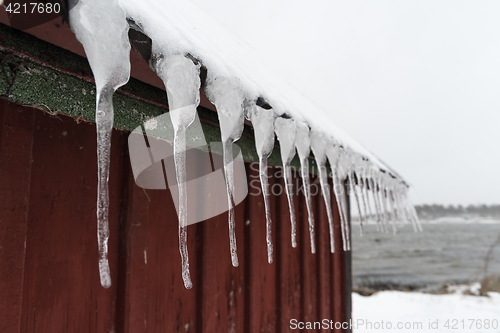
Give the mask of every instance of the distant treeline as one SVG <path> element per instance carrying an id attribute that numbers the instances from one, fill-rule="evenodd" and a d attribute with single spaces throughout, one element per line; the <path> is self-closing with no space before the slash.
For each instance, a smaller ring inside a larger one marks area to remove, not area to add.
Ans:
<path id="1" fill-rule="evenodd" d="M 415 207 L 417 212 L 420 219 L 428 220 L 435 219 L 443 217 L 454 217 L 475 218 L 479 217 L 486 218 L 500 218 L 500 205 L 476 205 L 460 206 L 462 205 L 455 206 L 451 205 L 447 206 L 434 204 L 430 205 L 425 204 L 423 205 L 416 205 Z"/>

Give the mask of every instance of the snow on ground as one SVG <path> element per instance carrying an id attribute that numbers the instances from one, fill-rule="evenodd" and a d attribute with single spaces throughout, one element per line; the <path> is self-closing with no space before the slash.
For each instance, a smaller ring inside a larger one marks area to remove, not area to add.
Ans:
<path id="1" fill-rule="evenodd" d="M 452 294 L 437 295 L 414 292 L 385 291 L 366 297 L 353 292 L 352 298 L 353 306 L 353 331 L 357 333 L 366 332 L 430 332 L 434 333 L 443 332 L 465 332 L 469 333 L 480 332 L 500 332 L 500 293 L 489 293 L 489 297 L 464 295 L 459 292 Z"/>

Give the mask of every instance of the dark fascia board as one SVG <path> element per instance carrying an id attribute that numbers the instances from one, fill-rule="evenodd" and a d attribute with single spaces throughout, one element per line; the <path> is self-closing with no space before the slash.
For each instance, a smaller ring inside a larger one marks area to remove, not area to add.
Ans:
<path id="1" fill-rule="evenodd" d="M 95 87 L 91 69 L 86 58 L 37 38 L 29 34 L 0 23 L 0 98 L 24 105 L 33 107 L 55 115 L 60 114 L 68 115 L 78 120 L 94 122 L 95 114 Z M 113 97 L 114 111 L 114 125 L 118 130 L 132 131 L 147 120 L 169 111 L 165 91 L 131 77 L 129 82 L 118 90 Z M 198 113 L 207 142 L 221 142 L 218 117 L 216 113 L 200 105 Z M 237 142 L 245 161 L 252 162 L 259 161 L 255 147 L 253 130 L 251 126 L 246 125 L 242 137 Z M 269 165 L 282 165 L 280 155 L 278 141 L 268 161 Z M 316 174 L 316 164 L 314 158 L 309 158 L 310 172 Z M 292 162 L 292 167 L 298 170 L 300 165 L 297 155 Z"/>

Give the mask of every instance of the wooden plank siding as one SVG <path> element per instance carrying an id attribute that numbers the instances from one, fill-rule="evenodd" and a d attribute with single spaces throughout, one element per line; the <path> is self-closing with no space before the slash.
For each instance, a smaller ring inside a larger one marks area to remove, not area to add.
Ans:
<path id="1" fill-rule="evenodd" d="M 331 255 L 325 205 L 320 193 L 313 196 L 316 230 L 317 254 L 311 254 L 306 206 L 302 192 L 294 197 L 297 220 L 297 249 L 291 246 L 291 230 L 287 198 L 281 177 L 275 177 L 278 167 L 269 167 L 270 184 L 278 195 L 271 197 L 273 226 L 274 264 L 267 264 L 264 203 L 259 191 L 258 164 L 245 163 L 250 195 L 236 207 L 236 234 L 240 267 L 233 267 L 230 260 L 227 213 L 188 227 L 188 245 L 193 288 L 186 291 L 182 281 L 175 206 L 170 192 L 166 190 L 143 190 L 134 183 L 127 148 L 128 132 L 115 130 L 113 134 L 110 180 L 110 226 L 109 257 L 113 284 L 109 290 L 99 286 L 96 217 L 97 177 L 95 124 L 80 122 L 63 115 L 55 116 L 0 99 L 0 332 L 124 332 L 128 333 L 147 332 L 290 332 L 290 320 L 317 321 L 324 319 L 347 321 L 350 317 L 350 255 L 342 251 L 339 215 L 334 199 L 336 253 Z M 294 184 L 301 185 L 300 177 L 294 173 Z"/>

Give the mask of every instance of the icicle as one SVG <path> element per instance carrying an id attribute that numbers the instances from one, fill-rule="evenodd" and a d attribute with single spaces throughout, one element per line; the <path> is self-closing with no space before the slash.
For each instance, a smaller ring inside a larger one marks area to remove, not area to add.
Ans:
<path id="1" fill-rule="evenodd" d="M 363 216 L 361 211 L 361 207 L 360 200 L 356 191 L 356 190 L 352 177 L 353 172 L 351 170 L 348 174 L 348 178 L 352 194 L 353 193 L 354 193 L 357 205 L 359 217 L 360 236 L 361 235 L 362 237 L 363 233 Z"/>
<path id="2" fill-rule="evenodd" d="M 350 158 L 348 153 L 343 146 L 339 146 L 339 152 L 336 171 L 338 179 L 338 184 L 341 184 L 343 190 L 345 188 L 343 184 L 347 179 L 349 187 L 350 185 L 348 174 L 350 162 Z M 350 224 L 349 217 L 350 215 L 348 209 L 347 198 L 350 193 L 346 193 L 340 197 L 340 201 L 341 207 L 344 213 L 345 222 L 346 246 L 348 251 L 352 250 L 351 249 L 350 240 Z"/>
<path id="3" fill-rule="evenodd" d="M 382 194 L 383 206 L 386 213 L 388 217 L 388 221 L 391 225 L 393 230 L 394 235 L 396 232 L 394 222 L 394 217 L 391 210 L 389 208 L 389 203 L 388 205 L 389 199 L 389 195 L 387 185 L 387 177 L 389 177 L 385 172 L 382 177 L 382 185 L 383 183 L 382 190 Z"/>
<path id="4" fill-rule="evenodd" d="M 378 185 L 377 181 L 378 177 L 378 169 L 374 166 L 373 166 L 370 171 L 371 176 L 370 179 L 370 184 L 372 197 L 375 205 L 377 224 L 377 229 L 378 231 L 382 231 L 383 225 L 382 226 L 383 220 L 381 209 L 379 202 L 378 189 Z"/>
<path id="5" fill-rule="evenodd" d="M 112 2 L 95 0 L 79 1 L 70 12 L 71 25 L 78 40 L 82 43 L 94 75 L 96 84 L 96 115 L 97 137 L 98 173 L 97 215 L 98 233 L 99 267 L 101 285 L 105 288 L 111 287 L 111 280 L 108 259 L 108 249 L 109 227 L 108 221 L 109 205 L 109 191 L 108 186 L 111 142 L 111 135 L 113 124 L 113 108 L 112 97 L 116 89 L 128 82 L 130 74 L 130 45 L 128 39 L 128 25 L 125 12 L 118 7 Z M 102 19 L 102 13 L 106 13 L 106 20 Z"/>
<path id="6" fill-rule="evenodd" d="M 370 195 L 369 195 L 371 191 L 371 182 L 369 178 L 365 178 L 365 184 L 367 185 L 365 189 L 365 194 L 367 203 L 369 210 L 369 215 L 373 221 L 376 221 L 376 212 L 375 214 L 372 210 L 373 207 L 372 204 L 370 200 Z"/>
<path id="7" fill-rule="evenodd" d="M 384 189 L 382 185 L 382 176 L 380 175 L 378 186 L 378 196 L 381 209 L 383 217 L 384 217 L 383 221 L 383 225 L 386 233 L 388 233 L 389 232 L 388 227 L 389 222 L 390 224 L 390 219 L 385 202 L 384 197 Z"/>
<path id="8" fill-rule="evenodd" d="M 358 183 L 354 183 L 357 197 L 361 201 L 360 205 L 362 209 L 362 213 L 360 210 L 361 217 L 360 215 L 360 221 L 367 221 L 367 208 L 365 199 L 363 191 L 364 191 L 363 174 L 364 176 L 364 161 L 362 156 L 358 154 L 353 154 L 353 159 L 352 161 L 353 165 L 352 167 Z"/>
<path id="9" fill-rule="evenodd" d="M 382 172 L 378 172 L 377 183 L 377 197 L 379 204 L 379 205 L 383 219 L 382 221 L 383 223 L 382 225 L 386 233 L 389 233 L 388 229 L 389 219 L 387 210 L 385 205 L 384 204 L 384 198 L 383 179 Z"/>
<path id="10" fill-rule="evenodd" d="M 401 186 L 397 185 L 394 192 L 395 196 L 395 198 L 398 210 L 403 222 L 408 223 L 413 222 L 407 217 L 409 217 L 405 208 L 404 202 L 402 197 Z"/>
<path id="11" fill-rule="evenodd" d="M 365 184 L 364 183 L 364 178 L 362 177 L 362 173 L 357 173 L 355 172 L 357 180 L 357 186 L 359 198 L 361 199 L 363 212 L 363 220 L 367 222 L 368 222 L 369 219 L 367 205 L 364 193 Z"/>
<path id="12" fill-rule="evenodd" d="M 253 105 L 249 108 L 247 116 L 253 125 L 257 152 L 259 157 L 259 174 L 264 198 L 266 218 L 266 238 L 268 254 L 268 262 L 273 263 L 273 248 L 271 231 L 272 225 L 269 196 L 269 190 L 267 168 L 267 158 L 272 152 L 274 145 L 274 116 L 273 111 L 264 109 L 256 105 Z"/>
<path id="13" fill-rule="evenodd" d="M 327 147 L 326 154 L 332 171 L 332 175 L 334 184 L 333 190 L 339 210 L 339 213 L 341 221 L 341 230 L 343 242 L 343 247 L 344 251 L 348 250 L 349 237 L 347 229 L 347 221 L 346 208 L 344 204 L 343 195 L 344 197 L 343 185 L 340 181 L 338 173 L 338 169 L 340 153 L 339 150 L 340 148 L 338 144 L 334 144 Z M 338 185 L 342 189 L 340 192 L 336 189 Z"/>
<path id="14" fill-rule="evenodd" d="M 397 213 L 395 210 L 394 204 L 393 204 L 391 187 L 388 184 L 386 187 L 386 199 L 388 203 L 389 210 L 391 213 L 391 218 L 393 226 L 397 223 L 398 219 Z"/>
<path id="15" fill-rule="evenodd" d="M 97 107 L 96 116 L 97 140 L 98 170 L 98 187 L 97 210 L 98 236 L 99 262 L 99 268 L 101 285 L 105 288 L 111 287 L 111 281 L 108 257 L 109 221 L 108 222 L 109 206 L 109 190 L 108 185 L 110 161 L 111 137 L 113 122 L 113 115 L 112 94 L 105 90 L 96 92 L 99 100 Z"/>
<path id="16" fill-rule="evenodd" d="M 223 153 L 224 161 L 224 168 L 228 198 L 229 212 L 229 233 L 231 258 L 234 268 L 239 265 L 238 261 L 235 228 L 235 215 L 234 208 L 235 204 L 233 195 L 235 190 L 234 180 L 233 157 L 233 143 L 241 137 L 244 125 L 244 119 L 243 104 L 245 96 L 240 82 L 237 78 L 217 77 L 206 86 L 207 97 L 216 107 L 220 124 L 222 141 L 224 149 Z"/>
<path id="17" fill-rule="evenodd" d="M 282 162 L 284 170 L 284 177 L 290 213 L 291 225 L 291 237 L 292 247 L 297 248 L 296 233 L 296 221 L 294 204 L 292 194 L 293 193 L 291 171 L 290 163 L 296 153 L 295 148 L 296 122 L 292 119 L 287 119 L 279 117 L 275 119 L 275 123 L 274 123 L 276 135 L 280 143 L 280 149 Z"/>
<path id="18" fill-rule="evenodd" d="M 347 176 L 351 190 L 354 193 L 356 200 L 359 216 L 360 235 L 364 234 L 363 233 L 363 215 L 361 209 L 361 202 L 353 180 L 353 176 L 355 173 L 354 168 L 355 170 L 354 159 L 352 155 L 353 153 L 354 152 L 346 151 L 346 158 L 345 158 L 343 167 L 345 167 L 347 171 Z"/>
<path id="19" fill-rule="evenodd" d="M 405 222 L 412 223 L 415 230 L 416 231 L 417 229 L 416 224 L 412 220 L 409 215 L 405 205 L 403 192 L 402 189 L 403 184 L 401 183 L 399 187 L 398 187 L 396 191 L 396 195 L 398 203 L 400 210 Z"/>
<path id="20" fill-rule="evenodd" d="M 393 232 L 395 236 L 397 232 L 396 223 L 398 223 L 399 219 L 398 217 L 396 208 L 394 204 L 393 194 L 391 189 L 388 189 L 387 191 L 387 195 L 389 203 L 389 206 L 391 210 L 393 218 L 393 224 L 392 222 L 393 228 Z"/>
<path id="21" fill-rule="evenodd" d="M 367 219 L 373 219 L 373 216 L 371 208 L 371 204 L 369 198 L 368 191 L 369 193 L 369 187 L 368 176 L 370 168 L 369 167 L 369 163 L 367 159 L 364 164 L 363 175 L 362 173 L 363 183 L 363 190 L 364 200 L 368 209 L 367 212 Z"/>
<path id="22" fill-rule="evenodd" d="M 407 208 L 406 202 L 405 189 L 406 185 L 401 180 L 397 192 L 400 206 L 403 213 L 406 221 L 412 223 L 414 227 L 415 231 L 419 230 L 418 229 L 415 222 L 411 217 Z"/>
<path id="23" fill-rule="evenodd" d="M 391 193 L 392 191 L 392 197 L 395 210 L 397 212 L 398 220 L 399 224 L 403 224 L 409 222 L 406 218 L 405 213 L 402 209 L 402 206 L 399 195 L 399 179 L 395 178 L 392 183 L 392 188 Z"/>
<path id="24" fill-rule="evenodd" d="M 393 190 L 392 190 L 395 206 L 398 213 L 399 218 L 402 223 L 406 223 L 409 222 L 405 213 L 401 199 L 400 194 L 400 180 L 398 179 L 394 179 L 393 184 Z"/>
<path id="25" fill-rule="evenodd" d="M 399 218 L 398 217 L 397 212 L 394 206 L 393 196 L 392 193 L 392 189 L 390 185 L 388 185 L 387 188 L 386 192 L 388 204 L 391 212 L 392 218 L 395 224 L 397 222 Z"/>
<path id="26" fill-rule="evenodd" d="M 330 190 L 327 178 L 326 165 L 326 157 L 327 141 L 323 134 L 320 132 L 313 130 L 311 133 L 311 147 L 313 151 L 315 158 L 317 164 L 321 187 L 322 192 L 324 200 L 326 206 L 327 214 L 329 225 L 330 239 L 331 253 L 334 253 L 335 249 L 334 238 L 334 232 L 333 217 L 331 201 L 331 197 Z"/>
<path id="27" fill-rule="evenodd" d="M 340 198 L 341 206 L 343 210 L 344 214 L 345 221 L 344 224 L 346 239 L 346 245 L 347 251 L 351 251 L 350 234 L 350 223 L 347 212 L 348 211 L 347 206 L 347 199 L 346 195 L 342 195 Z M 339 178 L 342 182 L 343 185 L 345 178 Z"/>
<path id="28" fill-rule="evenodd" d="M 200 66 L 193 63 L 193 61 L 182 55 L 173 55 L 159 60 L 156 65 L 156 69 L 157 73 L 163 81 L 166 89 L 171 119 L 174 130 L 174 158 L 177 183 L 179 194 L 178 217 L 179 221 L 179 247 L 182 263 L 182 275 L 185 287 L 188 289 L 192 288 L 192 284 L 189 269 L 189 259 L 187 245 L 187 205 L 186 172 L 186 128 L 194 121 L 196 114 L 196 109 L 199 104 L 200 98 L 199 91 L 200 85 L 199 70 Z"/>
<path id="29" fill-rule="evenodd" d="M 387 221 L 387 217 L 384 210 L 382 200 L 382 189 L 381 178 L 381 174 L 380 170 L 377 170 L 375 183 L 376 185 L 376 196 L 381 214 L 382 221 L 384 225 L 385 225 Z"/>
<path id="30" fill-rule="evenodd" d="M 312 210 L 312 204 L 310 187 L 309 168 L 310 143 L 309 128 L 307 124 L 302 122 L 298 122 L 296 130 L 296 138 L 295 143 L 300 160 L 301 166 L 301 175 L 303 183 L 304 193 L 308 215 L 309 230 L 310 234 L 311 252 L 314 253 L 316 252 L 315 238 L 314 223 L 314 218 Z"/>

